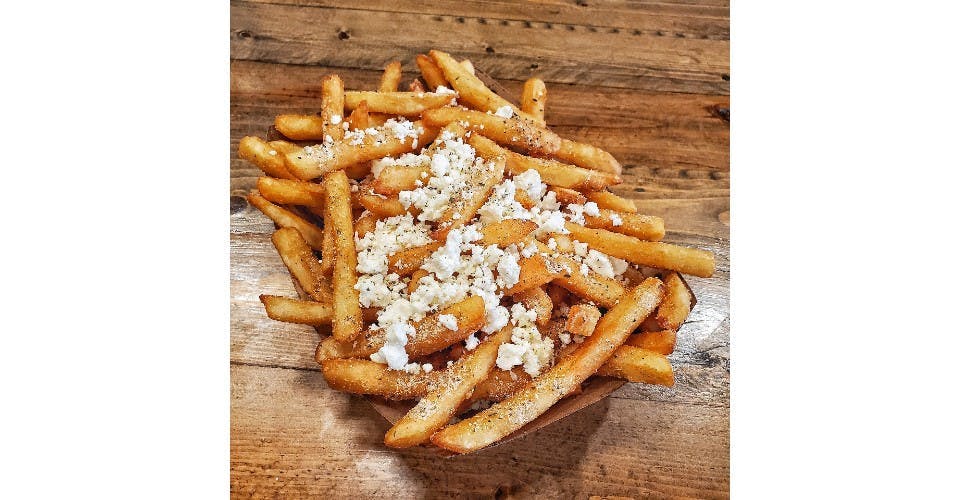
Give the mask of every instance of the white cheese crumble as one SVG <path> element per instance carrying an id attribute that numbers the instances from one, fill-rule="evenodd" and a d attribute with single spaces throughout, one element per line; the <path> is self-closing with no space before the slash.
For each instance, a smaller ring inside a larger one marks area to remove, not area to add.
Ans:
<path id="1" fill-rule="evenodd" d="M 512 118 L 514 114 L 514 111 L 512 107 L 508 105 L 504 105 L 496 110 L 495 115 L 504 118 Z"/>
<path id="2" fill-rule="evenodd" d="M 337 125 L 341 123 L 342 121 L 342 116 L 340 115 L 332 115 L 330 118 L 330 123 L 333 125 Z"/>
<path id="3" fill-rule="evenodd" d="M 446 314 L 442 314 L 438 316 L 438 322 L 443 326 L 450 330 L 456 331 L 458 328 L 457 318 L 453 315 Z"/>
<path id="4" fill-rule="evenodd" d="M 613 226 L 620 226 L 624 223 L 620 215 L 616 213 L 612 213 L 611 216 L 611 221 Z"/>
<path id="5" fill-rule="evenodd" d="M 515 366 L 522 365 L 525 372 L 534 377 L 538 376 L 543 368 L 547 367 L 553 355 L 554 346 L 552 340 L 548 337 L 543 337 L 535 325 L 536 312 L 525 308 L 522 304 L 514 304 L 511 308 L 511 317 L 510 321 L 513 325 L 511 342 L 502 344 L 499 348 L 496 363 L 501 370 L 508 370 Z"/>
<path id="6" fill-rule="evenodd" d="M 598 205 L 595 202 L 591 201 L 583 204 L 583 213 L 590 216 L 599 216 L 600 213 Z"/>
<path id="7" fill-rule="evenodd" d="M 466 338 L 464 346 L 466 350 L 471 351 L 478 346 L 480 342 L 476 335 L 477 334 L 472 334 Z"/>

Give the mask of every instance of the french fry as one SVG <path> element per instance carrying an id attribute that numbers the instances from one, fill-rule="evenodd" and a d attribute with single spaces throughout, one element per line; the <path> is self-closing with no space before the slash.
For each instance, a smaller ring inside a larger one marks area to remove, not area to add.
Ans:
<path id="1" fill-rule="evenodd" d="M 479 110 L 495 112 L 501 107 L 508 106 L 518 114 L 521 110 L 488 88 L 464 66 L 447 53 L 435 50 L 430 50 L 429 55 L 443 73 L 444 77 L 460 95 L 459 100 Z"/>
<path id="2" fill-rule="evenodd" d="M 325 224 L 329 224 L 334 235 L 336 257 L 333 270 L 333 308 L 332 333 L 337 340 L 343 342 L 350 341 L 361 333 L 363 323 L 359 300 L 359 292 L 355 287 L 357 280 L 357 256 L 354 235 L 349 183 L 345 174 L 341 170 L 324 175 L 324 183 L 326 190 L 326 202 L 329 219 L 325 219 Z"/>
<path id="3" fill-rule="evenodd" d="M 476 75 L 475 67 L 469 59 L 464 59 L 459 62 L 464 69 L 466 71 L 472 75 Z"/>
<path id="4" fill-rule="evenodd" d="M 601 316 L 599 309 L 594 305 L 587 303 L 579 303 L 570 307 L 566 323 L 564 328 L 571 333 L 583 336 L 590 336 L 594 331 Z"/>
<path id="5" fill-rule="evenodd" d="M 711 277 L 715 268 L 714 254 L 707 251 L 659 242 L 643 241 L 633 237 L 600 229 L 589 229 L 577 224 L 568 222 L 564 225 L 570 232 L 572 237 L 603 253 L 637 264 L 676 271 L 701 277 Z"/>
<path id="6" fill-rule="evenodd" d="M 423 397 L 436 382 L 441 372 L 437 371 L 413 374 L 398 370 L 390 370 L 386 365 L 367 360 L 331 358 L 321 362 L 323 375 L 327 383 L 332 389 L 351 393 L 376 395 L 395 400 L 407 400 Z"/>
<path id="7" fill-rule="evenodd" d="M 329 135 L 335 142 L 344 138 L 344 130 L 342 126 L 342 121 L 344 117 L 344 88 L 342 79 L 336 74 L 325 76 L 321 82 L 321 107 L 320 116 L 322 123 L 324 137 Z"/>
<path id="8" fill-rule="evenodd" d="M 429 165 L 412 166 L 393 165 L 383 167 L 379 175 L 373 180 L 372 187 L 374 192 L 385 195 L 395 195 L 402 191 L 411 191 L 417 188 L 417 181 L 425 185 L 431 175 L 431 171 Z"/>
<path id="9" fill-rule="evenodd" d="M 493 370 L 485 380 L 478 385 L 468 401 L 470 403 L 480 400 L 497 401 L 502 401 L 516 392 L 529 383 L 533 378 L 519 366 L 509 370 L 503 370 L 497 369 Z"/>
<path id="10" fill-rule="evenodd" d="M 569 296 L 569 294 L 565 288 L 556 284 L 552 283 L 545 288 L 555 308 L 557 308 L 564 304 L 566 304 Z"/>
<path id="11" fill-rule="evenodd" d="M 447 105 L 454 99 L 454 95 L 450 94 L 403 92 L 394 91 L 390 92 L 348 91 L 345 95 L 345 109 L 355 109 L 361 102 L 366 101 L 369 112 L 406 116 L 411 117 L 420 115 L 424 110 L 438 108 Z"/>
<path id="12" fill-rule="evenodd" d="M 526 309 L 535 311 L 536 315 L 536 323 L 538 327 L 545 327 L 550 320 L 553 308 L 553 303 L 550 297 L 542 287 L 534 287 L 514 295 L 514 300 L 523 304 Z"/>
<path id="13" fill-rule="evenodd" d="M 368 134 L 357 144 L 350 142 L 340 141 L 327 145 L 321 145 L 304 148 L 297 152 L 289 153 L 284 156 L 287 168 L 302 180 L 311 180 L 324 174 L 360 163 L 385 157 L 411 152 L 419 146 L 427 144 L 432 141 L 438 130 L 424 126 L 419 122 L 414 122 L 414 128 L 419 131 L 418 136 L 399 139 L 392 133 L 378 129 L 378 134 Z"/>
<path id="14" fill-rule="evenodd" d="M 504 170 L 504 158 L 500 156 L 489 160 L 492 164 L 491 168 L 484 169 L 468 182 L 466 190 L 462 192 L 460 196 L 451 200 L 448 206 L 435 222 L 435 228 L 431 233 L 431 237 L 439 241 L 445 241 L 450 230 L 462 226 L 468 221 L 472 219 L 490 196 L 495 186 L 502 181 Z"/>
<path id="15" fill-rule="evenodd" d="M 263 198 L 260 194 L 254 191 L 249 194 L 247 198 L 250 204 L 257 208 L 278 225 L 282 227 L 290 227 L 295 228 L 299 232 L 310 247 L 319 250 L 321 249 L 322 237 L 322 231 L 317 227 L 298 215 L 289 210 L 276 205 Z"/>
<path id="16" fill-rule="evenodd" d="M 602 209 L 607 209 L 619 212 L 632 213 L 637 213 L 638 210 L 633 200 L 627 199 L 619 196 L 607 190 L 598 190 L 596 191 L 590 191 L 585 193 L 588 200 L 596 203 Z"/>
<path id="17" fill-rule="evenodd" d="M 294 227 L 284 227 L 274 232 L 271 239 L 286 267 L 302 289 L 316 301 L 329 303 L 332 297 L 329 283 L 324 279 L 319 261 L 300 233 Z"/>
<path id="18" fill-rule="evenodd" d="M 524 241 L 538 226 L 535 222 L 517 219 L 505 219 L 505 220 L 489 224 L 479 229 L 482 235 L 481 242 L 484 246 L 491 245 L 496 245 L 500 247 L 504 247 Z"/>
<path id="19" fill-rule="evenodd" d="M 330 359 L 342 359 L 354 357 L 351 344 L 349 343 L 342 343 L 338 341 L 332 336 L 326 336 L 318 345 L 315 354 L 315 359 L 318 363 L 322 363 Z"/>
<path id="20" fill-rule="evenodd" d="M 454 364 L 439 375 L 436 385 L 405 415 L 392 426 L 386 434 L 384 441 L 387 446 L 398 448 L 412 447 L 425 441 L 436 431 L 442 427 L 454 416 L 457 409 L 470 395 L 478 384 L 488 377 L 494 366 L 500 345 L 510 340 L 512 328 L 510 324 L 484 339 L 477 348 L 457 360 Z"/>
<path id="21" fill-rule="evenodd" d="M 544 121 L 547 93 L 545 83 L 540 79 L 535 77 L 527 80 L 524 84 L 520 102 L 522 111 L 534 117 L 541 122 Z"/>
<path id="22" fill-rule="evenodd" d="M 325 303 L 309 301 L 270 295 L 260 295 L 260 299 L 264 306 L 269 318 L 279 321 L 316 326 L 330 324 L 332 316 L 331 307 Z"/>
<path id="23" fill-rule="evenodd" d="M 561 274 L 555 277 L 552 282 L 577 295 L 606 308 L 612 307 L 628 291 L 616 280 L 605 277 L 593 272 L 589 272 L 585 275 L 581 272 L 580 267 L 573 259 L 565 254 L 549 254 L 560 266 L 570 270 L 570 272 Z M 541 252 L 551 252 L 545 245 L 540 244 Z"/>
<path id="24" fill-rule="evenodd" d="M 389 272 L 404 276 L 411 274 L 420 268 L 426 258 L 443 246 L 444 242 L 439 241 L 435 241 L 422 246 L 414 247 L 399 251 L 388 257 L 388 264 Z"/>
<path id="25" fill-rule="evenodd" d="M 239 143 L 238 153 L 240 157 L 255 164 L 259 168 L 266 174 L 272 177 L 284 179 L 297 179 L 286 167 L 283 153 L 272 146 L 262 139 L 252 136 L 248 136 L 241 139 Z"/>
<path id="26" fill-rule="evenodd" d="M 603 229 L 650 241 L 659 241 L 665 236 L 665 228 L 663 219 L 659 217 L 632 213 L 624 213 L 616 212 L 606 209 L 600 209 L 598 217 L 584 214 L 585 226 L 589 228 Z"/>
<path id="27" fill-rule="evenodd" d="M 286 179 L 278 179 L 270 177 L 260 177 L 257 181 L 257 189 L 264 198 L 274 203 L 282 205 L 295 205 L 320 208 L 324 206 L 325 191 L 322 185 L 303 181 Z"/>
<path id="28" fill-rule="evenodd" d="M 617 175 L 581 168 L 551 160 L 529 157 L 503 148 L 490 139 L 478 134 L 473 134 L 469 140 L 470 145 L 474 147 L 478 153 L 487 156 L 506 155 L 506 171 L 512 175 L 519 175 L 531 169 L 538 171 L 544 183 L 554 186 L 580 190 L 592 190 L 601 189 L 610 185 L 619 184 L 623 180 Z"/>
<path id="29" fill-rule="evenodd" d="M 535 287 L 539 287 L 565 274 L 559 267 L 548 261 L 541 255 L 537 254 L 530 257 L 521 258 L 519 262 L 520 271 L 518 282 L 502 292 L 507 296 L 515 295 Z"/>
<path id="30" fill-rule="evenodd" d="M 380 218 L 386 218 L 406 214 L 408 211 L 399 200 L 397 196 L 386 196 L 375 193 L 371 190 L 361 191 L 357 198 L 360 205 Z M 414 207 L 411 206 L 410 212 L 414 212 Z"/>
<path id="31" fill-rule="evenodd" d="M 618 161 L 609 153 L 601 149 L 594 146 L 565 139 L 562 139 L 557 150 L 551 152 L 552 156 L 560 160 L 568 162 L 581 167 L 614 174 L 619 176 L 622 172 L 622 168 Z"/>
<path id="32" fill-rule="evenodd" d="M 416 58 L 416 63 L 426 84 L 432 90 L 436 90 L 439 86 L 450 87 L 442 71 L 429 56 L 422 54 L 418 54 Z"/>
<path id="33" fill-rule="evenodd" d="M 424 111 L 421 118 L 426 125 L 437 127 L 441 127 L 453 122 L 459 122 L 472 131 L 485 136 L 501 144 L 507 145 L 537 154 L 551 154 L 559 150 L 561 140 L 555 133 L 537 124 L 517 118 L 506 118 L 481 111 L 469 110 L 453 107 L 443 107 Z"/>
<path id="34" fill-rule="evenodd" d="M 465 453 L 485 447 L 518 429 L 540 415 L 560 399 L 578 388 L 585 379 L 596 372 L 613 354 L 645 317 L 651 313 L 663 297 L 662 282 L 652 278 L 633 289 L 602 317 L 593 335 L 589 337 L 570 355 L 560 359 L 556 364 L 522 389 L 507 399 L 496 404 L 472 417 L 442 429 L 430 438 L 436 446 L 458 453 Z"/>
<path id="35" fill-rule="evenodd" d="M 690 312 L 692 299 L 690 292 L 676 272 L 666 272 L 663 279 L 665 287 L 665 294 L 664 299 L 657 311 L 656 318 L 658 325 L 662 328 L 668 330 L 677 330 L 683 324 Z"/>
<path id="36" fill-rule="evenodd" d="M 422 269 L 418 269 L 412 273 L 408 285 L 408 294 L 412 295 L 419 285 L 421 279 L 429 274 L 429 272 Z"/>
<path id="37" fill-rule="evenodd" d="M 360 101 L 353 109 L 347 120 L 349 123 L 350 130 L 364 130 L 373 126 L 366 101 Z"/>
<path id="38" fill-rule="evenodd" d="M 414 325 L 417 334 L 410 338 L 405 347 L 407 353 L 412 358 L 428 355 L 462 341 L 482 327 L 485 320 L 485 312 L 483 300 L 477 296 L 471 296 L 446 308 L 439 312 L 428 316 Z M 352 347 L 350 351 L 351 357 L 360 357 L 365 358 L 379 350 L 385 344 L 386 334 L 382 329 L 374 331 L 367 331 Z M 439 316 L 444 314 L 453 315 L 457 320 L 457 330 L 451 330 L 439 322 Z"/>
<path id="39" fill-rule="evenodd" d="M 370 174 L 371 170 L 371 162 L 362 162 L 348 166 L 343 169 L 348 178 L 357 180 L 358 179 L 363 179 Z"/>
<path id="40" fill-rule="evenodd" d="M 666 355 L 673 353 L 676 342 L 676 332 L 669 330 L 661 330 L 657 331 L 644 332 L 632 334 L 624 344 L 636 347 Z"/>
<path id="41" fill-rule="evenodd" d="M 321 116 L 314 114 L 282 114 L 275 117 L 274 127 L 284 136 L 293 140 L 324 140 L 324 136 L 326 131 Z"/>
<path id="42" fill-rule="evenodd" d="M 515 192 L 514 198 L 520 205 L 529 210 L 530 209 L 537 205 L 537 201 L 530 197 L 528 193 L 524 190 L 518 188 Z"/>
<path id="43" fill-rule="evenodd" d="M 400 61 L 393 61 L 386 66 L 379 85 L 379 92 L 396 92 L 398 88 L 402 75 L 401 65 Z"/>
<path id="44" fill-rule="evenodd" d="M 597 371 L 597 375 L 622 378 L 632 382 L 638 382 L 672 387 L 674 383 L 674 374 L 668 359 L 663 354 L 627 345 L 623 345 L 618 348 L 610 358 Z"/>
<path id="45" fill-rule="evenodd" d="M 268 143 L 270 146 L 280 154 L 285 154 L 294 151 L 299 150 L 301 146 L 282 140 L 275 140 Z M 294 179 L 291 173 L 290 179 Z"/>
<path id="46" fill-rule="evenodd" d="M 363 238 L 365 234 L 375 229 L 377 221 L 381 219 L 377 215 L 372 212 L 365 210 L 357 219 L 354 224 L 354 229 L 358 238 Z"/>
<path id="47" fill-rule="evenodd" d="M 321 255 L 321 261 L 320 270 L 323 275 L 332 275 L 337 252 L 334 228 L 331 222 L 331 217 L 329 209 L 325 204 L 323 208 L 322 214 L 324 222 Z"/>
<path id="48" fill-rule="evenodd" d="M 564 204 L 577 204 L 581 205 L 587 202 L 586 197 L 578 191 L 571 189 L 554 186 L 550 186 L 549 190 L 555 193 L 557 201 Z"/>

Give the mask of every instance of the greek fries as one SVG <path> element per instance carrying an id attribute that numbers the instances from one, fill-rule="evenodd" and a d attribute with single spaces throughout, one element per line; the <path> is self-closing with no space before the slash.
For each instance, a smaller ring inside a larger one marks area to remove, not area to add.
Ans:
<path id="1" fill-rule="evenodd" d="M 584 380 L 597 371 L 647 315 L 651 313 L 662 298 L 662 283 L 653 277 L 632 290 L 615 306 L 606 313 L 597 326 L 596 331 L 577 349 L 515 394 L 470 418 L 444 428 L 431 437 L 431 442 L 440 447 L 460 454 L 482 448 L 504 437 L 534 419 L 567 394 L 577 389 Z"/>
<path id="2" fill-rule="evenodd" d="M 667 235 L 664 220 L 608 190 L 624 181 L 618 161 L 599 147 L 559 136 L 545 124 L 547 88 L 543 79 L 525 81 L 519 107 L 483 84 L 470 62 L 436 50 L 415 57 L 421 78 L 401 85 L 401 63 L 388 63 L 376 88 L 346 90 L 338 75 L 324 77 L 317 109 L 298 115 L 278 115 L 273 126 L 288 139 L 268 142 L 254 136 L 241 139 L 238 153 L 265 173 L 247 199 L 279 227 L 270 238 L 300 292 L 300 298 L 259 295 L 269 319 L 317 327 L 320 337 L 314 354 L 330 389 L 400 401 L 407 412 L 385 433 L 384 444 L 394 449 L 430 444 L 459 454 L 481 449 L 517 431 L 561 400 L 613 384 L 596 376 L 671 387 L 675 382 L 669 356 L 696 301 L 679 272 L 708 278 L 715 270 L 712 253 L 662 242 Z"/>

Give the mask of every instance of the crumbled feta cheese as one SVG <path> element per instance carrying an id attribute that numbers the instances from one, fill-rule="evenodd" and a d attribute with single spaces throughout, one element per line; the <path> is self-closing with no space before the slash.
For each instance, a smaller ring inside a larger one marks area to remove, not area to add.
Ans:
<path id="1" fill-rule="evenodd" d="M 610 256 L 607 256 L 612 265 L 614 274 L 618 276 L 624 274 L 628 267 L 629 267 L 629 263 L 625 260 Z"/>
<path id="2" fill-rule="evenodd" d="M 582 257 L 588 256 L 588 247 L 587 243 L 581 242 L 573 239 L 573 246 L 575 255 Z"/>
<path id="3" fill-rule="evenodd" d="M 276 156 L 277 155 L 277 151 L 273 150 L 270 150 L 268 154 L 272 156 Z"/>
<path id="4" fill-rule="evenodd" d="M 560 340 L 562 345 L 566 345 L 570 344 L 572 340 L 571 338 L 571 334 L 567 332 L 563 332 L 558 335 L 559 340 Z"/>
<path id="5" fill-rule="evenodd" d="M 466 350 L 471 351 L 476 348 L 479 344 L 479 340 L 474 333 L 465 339 L 465 343 L 464 346 Z"/>
<path id="6" fill-rule="evenodd" d="M 513 108 L 509 105 L 505 105 L 497 109 L 494 115 L 504 118 L 512 118 L 514 114 Z"/>
<path id="7" fill-rule="evenodd" d="M 342 116 L 340 115 L 332 115 L 330 118 L 330 123 L 334 125 L 336 125 L 340 124 L 342 120 Z"/>
<path id="8" fill-rule="evenodd" d="M 442 95 L 447 95 L 451 94 L 453 95 L 457 95 L 457 92 L 454 90 L 446 87 L 442 85 L 439 85 L 434 92 L 434 93 Z"/>
<path id="9" fill-rule="evenodd" d="M 499 346 L 496 362 L 497 366 L 503 370 L 508 370 L 515 366 L 523 364 L 523 355 L 526 351 L 526 347 L 510 343 L 504 343 Z"/>
<path id="10" fill-rule="evenodd" d="M 512 251 L 505 251 L 504 255 L 499 260 L 497 267 L 498 276 L 497 281 L 501 288 L 508 288 L 514 285 L 519 281 L 520 269 L 517 249 L 515 245 L 509 245 L 508 250 L 512 249 Z"/>
<path id="11" fill-rule="evenodd" d="M 600 213 L 598 205 L 595 202 L 591 201 L 583 204 L 583 213 L 590 216 L 599 216 Z"/>
<path id="12" fill-rule="evenodd" d="M 514 326 L 511 335 L 511 342 L 502 344 L 499 348 L 496 362 L 498 367 L 504 370 L 508 370 L 514 366 L 523 365 L 525 372 L 535 377 L 548 365 L 553 355 L 553 342 L 550 338 L 542 336 L 535 324 L 536 314 L 534 310 L 528 310 L 521 304 L 514 304 L 511 308 L 511 322 Z"/>
<path id="13" fill-rule="evenodd" d="M 450 330 L 457 330 L 458 328 L 457 318 L 455 316 L 447 314 L 442 314 L 438 316 L 438 322 L 443 326 Z"/>
<path id="14" fill-rule="evenodd" d="M 583 225 L 585 224 L 585 220 L 583 216 L 584 212 L 584 205 L 574 204 L 568 204 L 567 207 L 569 214 L 566 214 L 569 221 L 579 224 Z"/>
<path id="15" fill-rule="evenodd" d="M 539 200 L 545 195 L 547 188 L 546 184 L 542 182 L 540 174 L 536 169 L 530 169 L 512 178 L 517 187 L 526 191 L 529 196 L 535 200 Z"/>
<path id="16" fill-rule="evenodd" d="M 616 213 L 612 213 L 611 216 L 611 221 L 613 226 L 621 226 L 623 223 L 622 219 L 620 215 Z"/>
<path id="17" fill-rule="evenodd" d="M 609 278 L 614 278 L 615 272 L 612 264 L 607 255 L 592 249 L 591 249 L 584 261 L 593 271 L 602 276 Z"/>
<path id="18" fill-rule="evenodd" d="M 423 363 L 421 367 L 425 374 L 426 373 L 430 373 L 433 369 L 433 365 L 430 363 Z"/>

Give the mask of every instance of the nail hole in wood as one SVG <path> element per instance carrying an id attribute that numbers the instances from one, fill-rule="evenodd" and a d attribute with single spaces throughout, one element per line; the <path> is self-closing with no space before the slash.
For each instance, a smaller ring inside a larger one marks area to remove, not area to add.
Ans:
<path id="1" fill-rule="evenodd" d="M 350 38 L 350 35 L 347 29 L 340 29 L 338 33 L 338 38 L 341 40 L 346 40 Z"/>
<path id="2" fill-rule="evenodd" d="M 242 30 L 237 33 L 238 37 L 242 39 L 250 38 L 252 36 L 251 33 L 245 30 Z"/>

